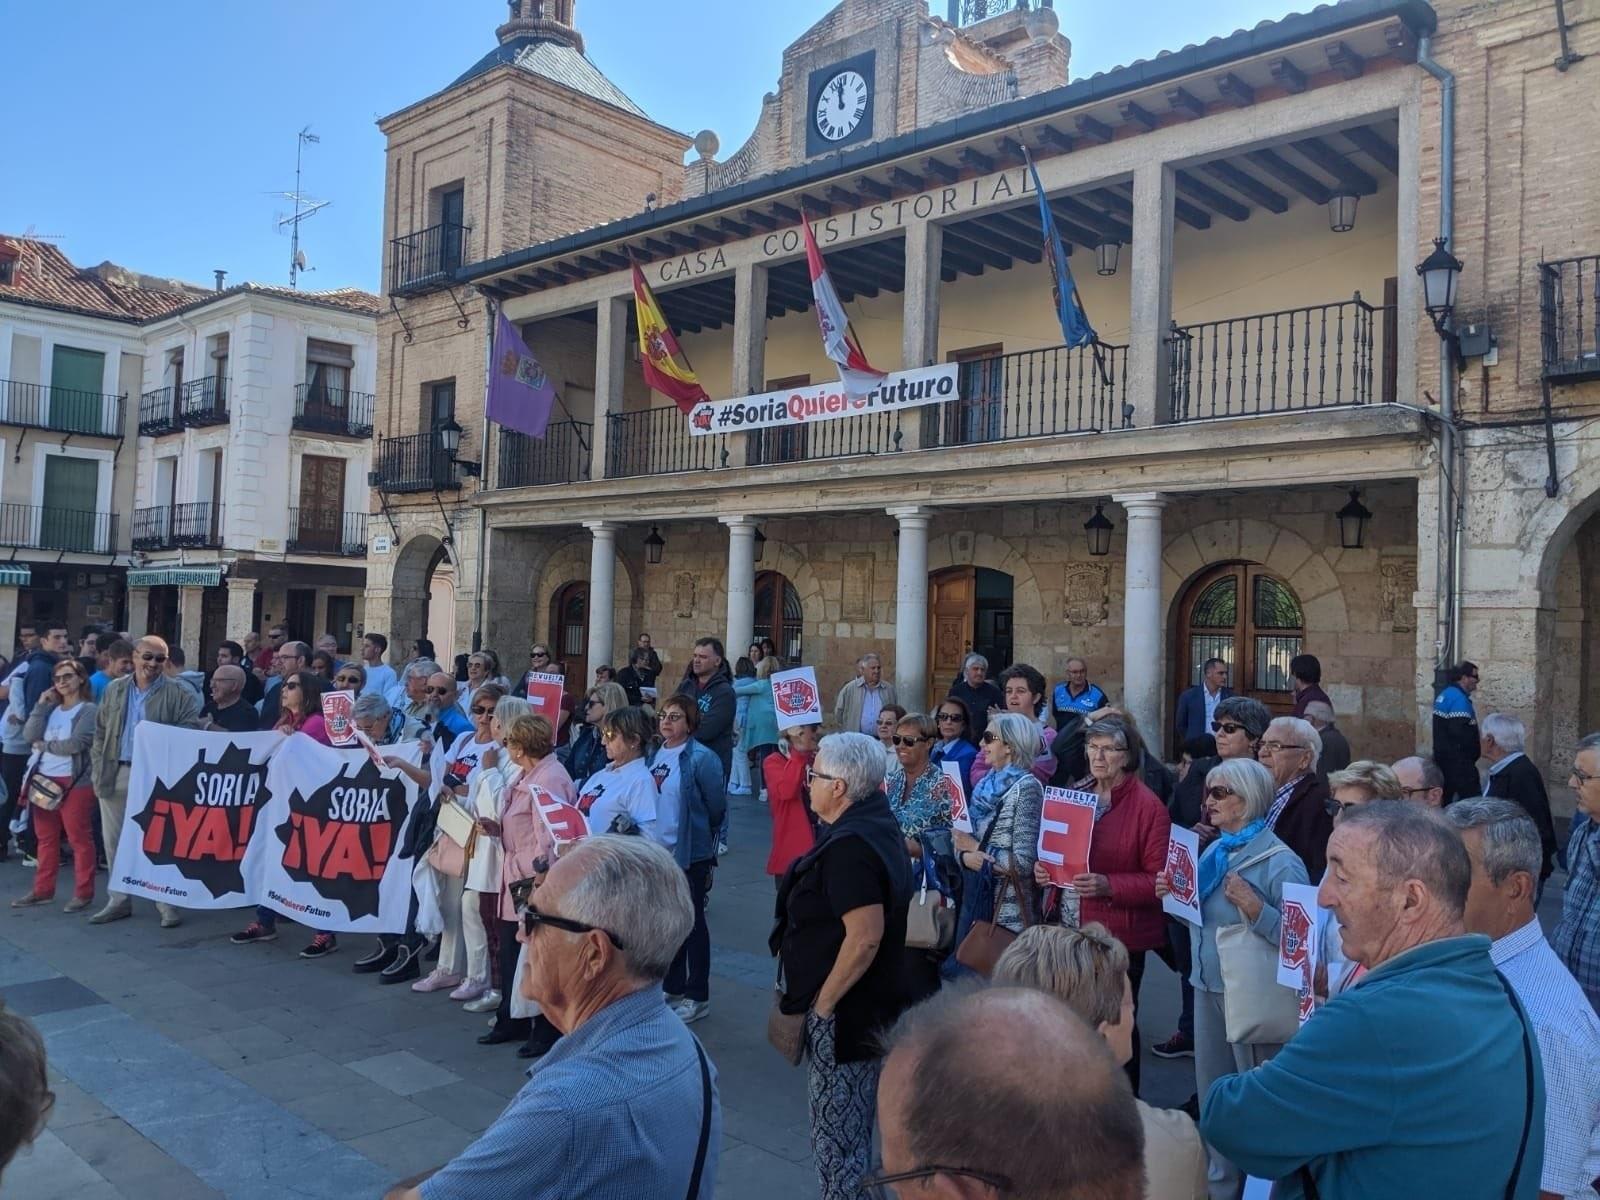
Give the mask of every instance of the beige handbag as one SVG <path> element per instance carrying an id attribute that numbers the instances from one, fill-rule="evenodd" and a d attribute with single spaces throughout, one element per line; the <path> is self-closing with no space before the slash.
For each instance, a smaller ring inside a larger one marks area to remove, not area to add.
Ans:
<path id="1" fill-rule="evenodd" d="M 441 804 L 436 818 L 438 834 L 425 856 L 426 862 L 441 874 L 456 878 L 465 877 L 468 863 L 475 849 L 478 831 L 475 818 L 457 803 L 447 800 Z"/>
<path id="2" fill-rule="evenodd" d="M 1232 1044 L 1281 1044 L 1289 1042 L 1299 1028 L 1299 1000 L 1296 992 L 1277 983 L 1278 947 L 1255 933 L 1247 923 L 1219 927 L 1215 937 L 1222 976 L 1226 1038 Z M 1280 844 L 1231 870 L 1235 874 L 1276 854 L 1289 852 L 1287 847 Z"/>

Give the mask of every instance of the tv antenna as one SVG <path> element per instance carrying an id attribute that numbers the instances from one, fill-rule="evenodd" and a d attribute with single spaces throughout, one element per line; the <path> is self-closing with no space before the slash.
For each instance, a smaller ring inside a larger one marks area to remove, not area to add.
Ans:
<path id="1" fill-rule="evenodd" d="M 331 203 L 331 201 L 319 201 L 305 195 L 301 189 L 303 151 L 306 144 L 320 144 L 320 137 L 311 132 L 309 124 L 297 134 L 296 175 L 294 191 L 278 193 L 293 203 L 294 209 L 291 215 L 279 218 L 277 223 L 280 231 L 287 225 L 291 230 L 291 255 L 290 284 L 292 288 L 297 287 L 298 274 L 313 269 L 307 265 L 307 259 L 299 244 L 300 224 Z"/>

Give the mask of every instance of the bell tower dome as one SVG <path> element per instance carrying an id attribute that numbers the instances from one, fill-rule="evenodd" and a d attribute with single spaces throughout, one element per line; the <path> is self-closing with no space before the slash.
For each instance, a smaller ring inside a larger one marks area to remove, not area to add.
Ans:
<path id="1" fill-rule="evenodd" d="M 500 43 L 504 44 L 517 38 L 532 37 L 548 41 L 564 43 L 581 52 L 583 48 L 583 41 L 574 24 L 575 0 L 508 0 L 509 19 L 495 31 Z"/>

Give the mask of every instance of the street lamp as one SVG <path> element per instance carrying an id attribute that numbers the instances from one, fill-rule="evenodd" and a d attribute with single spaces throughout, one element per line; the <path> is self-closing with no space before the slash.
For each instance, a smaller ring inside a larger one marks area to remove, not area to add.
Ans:
<path id="1" fill-rule="evenodd" d="M 1366 528 L 1373 515 L 1360 501 L 1358 489 L 1352 487 L 1349 494 L 1351 498 L 1336 514 L 1340 527 L 1341 545 L 1343 549 L 1363 549 Z"/>
<path id="2" fill-rule="evenodd" d="M 753 558 L 756 563 L 760 563 L 763 559 L 767 539 L 758 525 L 755 530 L 753 541 L 754 550 L 753 554 Z"/>
<path id="3" fill-rule="evenodd" d="M 453 416 L 448 416 L 443 423 L 437 425 L 435 431 L 441 451 L 453 460 L 460 446 L 463 429 L 455 420 Z"/>
<path id="4" fill-rule="evenodd" d="M 1121 243 L 1114 240 L 1108 240 L 1100 243 L 1096 248 L 1097 264 L 1097 274 L 1104 276 L 1111 276 L 1117 273 Z"/>
<path id="5" fill-rule="evenodd" d="M 1446 238 L 1434 238 L 1434 250 L 1415 268 L 1423 282 L 1425 308 L 1438 334 L 1451 348 L 1458 367 L 1465 365 L 1458 338 L 1451 325 L 1463 263 L 1446 249 Z"/>
<path id="6" fill-rule="evenodd" d="M 1359 197 L 1352 193 L 1340 193 L 1332 196 L 1327 204 L 1330 227 L 1334 233 L 1343 233 L 1351 231 L 1355 226 Z"/>
<path id="7" fill-rule="evenodd" d="M 1109 553 L 1114 525 L 1103 513 L 1103 504 L 1097 502 L 1094 514 L 1084 525 L 1088 540 L 1088 548 L 1091 556 L 1105 556 Z"/>
<path id="8" fill-rule="evenodd" d="M 665 543 L 658 531 L 657 527 L 653 525 L 650 533 L 644 541 L 647 564 L 656 565 L 662 561 L 662 556 Z"/>

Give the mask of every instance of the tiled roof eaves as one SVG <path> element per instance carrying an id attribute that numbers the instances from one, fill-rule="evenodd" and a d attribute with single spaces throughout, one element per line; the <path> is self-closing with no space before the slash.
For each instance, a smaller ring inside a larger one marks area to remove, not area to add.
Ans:
<path id="1" fill-rule="evenodd" d="M 0 290 L 0 304 L 12 304 L 122 323 L 135 326 L 162 319 L 171 313 L 148 317 L 127 313 L 121 313 L 46 300 L 26 294 Z"/>
<path id="2" fill-rule="evenodd" d="M 1438 19 L 1426 0 L 1343 0 L 1195 45 L 1014 101 L 1004 103 L 875 143 L 843 151 L 769 175 L 458 268 L 455 278 L 467 283 L 536 262 L 703 215 L 734 204 L 748 204 L 833 176 L 909 155 L 928 152 L 953 141 L 1004 130 L 1021 123 L 1140 90 L 1387 18 L 1399 19 L 1418 36 L 1432 34 Z"/>
<path id="3" fill-rule="evenodd" d="M 191 302 L 154 317 L 142 319 L 140 324 L 150 324 L 181 314 L 186 314 L 214 303 L 242 295 L 253 295 L 334 310 L 348 315 L 375 317 L 382 309 L 382 300 L 375 295 L 354 289 L 348 291 L 353 303 L 346 303 L 318 293 L 298 293 L 290 289 L 267 286 L 247 282 L 219 291 L 209 293 Z"/>

